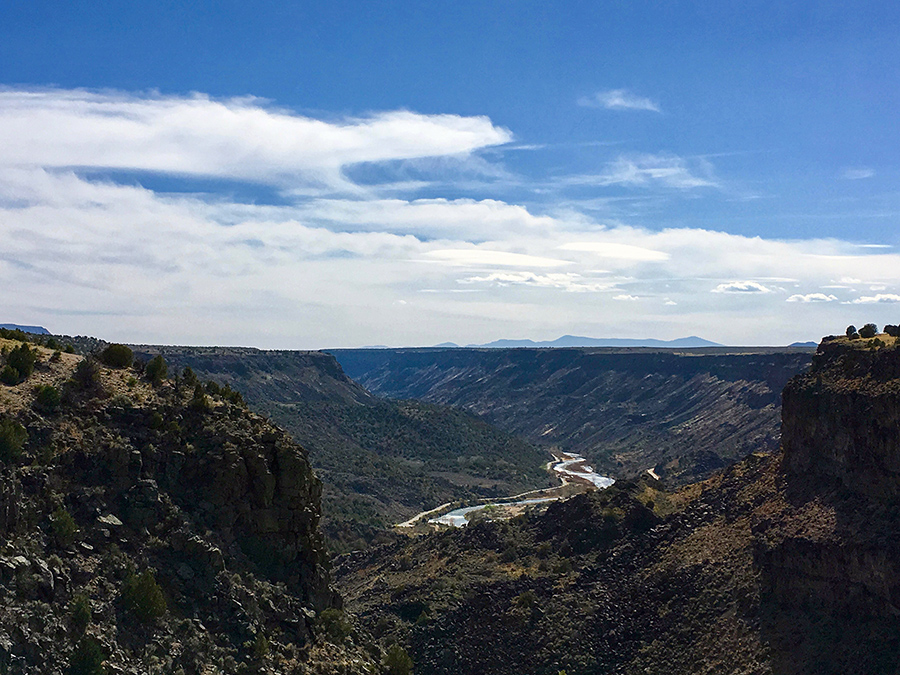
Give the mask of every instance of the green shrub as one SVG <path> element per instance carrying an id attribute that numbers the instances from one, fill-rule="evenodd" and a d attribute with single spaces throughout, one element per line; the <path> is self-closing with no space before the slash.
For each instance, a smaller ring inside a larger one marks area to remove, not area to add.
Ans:
<path id="1" fill-rule="evenodd" d="M 876 325 L 872 323 L 868 323 L 859 329 L 859 336 L 862 338 L 872 338 L 878 333 L 878 329 Z"/>
<path id="2" fill-rule="evenodd" d="M 27 344 L 23 343 L 10 351 L 7 357 L 7 367 L 15 370 L 18 374 L 18 382 L 23 381 L 31 375 L 38 357 L 38 353 L 36 349 L 32 350 Z"/>
<path id="3" fill-rule="evenodd" d="M 270 648 L 269 641 L 261 630 L 256 635 L 256 637 L 253 642 L 251 652 L 255 660 L 262 660 L 268 653 Z"/>
<path id="4" fill-rule="evenodd" d="M 318 616 L 316 620 L 316 626 L 321 634 L 332 643 L 339 644 L 350 634 L 352 627 L 341 610 L 330 608 L 322 611 Z"/>
<path id="5" fill-rule="evenodd" d="M 84 632 L 92 620 L 92 614 L 88 597 L 82 593 L 74 596 L 70 604 L 71 624 L 76 635 L 79 636 Z"/>
<path id="6" fill-rule="evenodd" d="M 73 354 L 75 353 L 75 349 L 73 345 L 71 344 L 67 344 L 64 350 L 65 353 L 69 354 Z"/>
<path id="7" fill-rule="evenodd" d="M 165 598 L 152 570 L 148 569 L 138 575 L 131 573 L 125 578 L 122 596 L 125 606 L 141 621 L 148 622 L 165 614 L 167 610 Z"/>
<path id="8" fill-rule="evenodd" d="M 88 637 L 83 637 L 79 642 L 74 651 L 71 658 L 69 667 L 67 670 L 67 675 L 103 675 L 105 671 L 103 664 L 105 655 L 99 643 L 95 639 Z"/>
<path id="9" fill-rule="evenodd" d="M 51 517 L 51 528 L 55 539 L 60 547 L 70 547 L 74 541 L 78 528 L 74 518 L 64 508 L 60 507 L 54 511 Z"/>
<path id="10" fill-rule="evenodd" d="M 211 405 L 208 397 L 202 385 L 198 384 L 195 385 L 192 399 L 190 404 L 193 409 L 204 412 L 211 410 Z"/>
<path id="11" fill-rule="evenodd" d="M 115 368 L 127 368 L 131 366 L 134 360 L 134 355 L 132 350 L 125 345 L 119 344 L 111 344 L 102 351 L 99 357 L 101 362 L 110 367 Z"/>
<path id="12" fill-rule="evenodd" d="M 58 389 L 50 385 L 44 385 L 37 388 L 36 393 L 36 404 L 41 408 L 48 411 L 52 411 L 60 405 L 61 401 L 61 394 Z"/>
<path id="13" fill-rule="evenodd" d="M 411 658 L 405 649 L 399 645 L 395 643 L 388 650 L 383 660 L 382 664 L 385 670 L 388 675 L 408 675 L 412 672 L 413 662 Z"/>
<path id="14" fill-rule="evenodd" d="M 182 379 L 185 384 L 190 387 L 198 385 L 198 379 L 196 375 L 192 369 L 188 366 L 183 369 L 182 374 Z"/>
<path id="15" fill-rule="evenodd" d="M 0 421 L 0 461 L 8 463 L 18 460 L 21 456 L 24 444 L 28 437 L 27 432 L 23 426 L 14 420 L 9 418 L 2 418 Z"/>
<path id="16" fill-rule="evenodd" d="M 530 589 L 516 596 L 515 603 L 516 607 L 524 609 L 530 609 L 534 607 L 537 602 L 537 597 Z"/>
<path id="17" fill-rule="evenodd" d="M 12 340 L 17 340 L 23 342 L 28 341 L 28 337 L 26 333 L 25 333 L 19 329 L 12 329 L 0 328 L 0 338 Z"/>
<path id="18" fill-rule="evenodd" d="M 13 367 L 7 364 L 0 372 L 0 381 L 10 386 L 13 386 L 17 384 L 21 381 L 19 372 Z"/>
<path id="19" fill-rule="evenodd" d="M 78 363 L 70 380 L 71 386 L 78 391 L 91 392 L 101 390 L 100 371 L 95 360 L 89 356 Z"/>
<path id="20" fill-rule="evenodd" d="M 44 344 L 48 349 L 57 350 L 60 348 L 60 344 L 55 338 L 51 336 L 46 341 Z"/>
<path id="21" fill-rule="evenodd" d="M 150 417 L 149 424 L 152 429 L 160 429 L 164 427 L 165 422 L 163 417 L 159 411 L 153 411 Z"/>
<path id="22" fill-rule="evenodd" d="M 158 385 L 167 378 L 168 372 L 168 367 L 166 362 L 161 355 L 157 355 L 144 367 L 144 372 L 149 381 L 154 385 Z"/>
<path id="23" fill-rule="evenodd" d="M 61 361 L 61 351 L 57 350 L 53 352 L 53 353 L 49 359 L 51 363 L 56 363 L 60 361 Z"/>

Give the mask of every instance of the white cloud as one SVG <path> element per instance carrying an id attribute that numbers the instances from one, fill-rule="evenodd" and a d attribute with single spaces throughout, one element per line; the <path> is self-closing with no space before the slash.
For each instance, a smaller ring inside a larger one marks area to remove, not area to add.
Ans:
<path id="1" fill-rule="evenodd" d="M 703 160 L 694 161 L 695 166 L 690 166 L 687 160 L 677 156 L 645 154 L 636 156 L 621 156 L 608 165 L 602 174 L 569 177 L 560 182 L 566 185 L 589 185 L 604 186 L 619 185 L 631 187 L 661 187 L 679 189 L 692 189 L 706 187 L 717 187 L 718 183 L 712 176 L 711 164 Z"/>
<path id="2" fill-rule="evenodd" d="M 303 182 L 338 182 L 341 168 L 350 164 L 470 153 L 481 148 L 508 142 L 513 137 L 507 130 L 494 126 L 488 118 L 451 115 L 422 115 L 407 111 L 381 112 L 366 117 L 326 121 L 267 106 L 263 100 L 253 98 L 216 100 L 198 94 L 191 97 L 155 96 L 139 97 L 122 93 L 52 90 L 0 90 L 0 141 L 5 166 L 60 168 L 68 167 L 151 171 L 269 181 L 291 187 L 302 177 Z"/>
<path id="3" fill-rule="evenodd" d="M 852 300 L 852 304 L 868 304 L 891 303 L 896 303 L 900 302 L 900 295 L 894 294 L 878 294 L 874 296 L 863 296 L 856 299 Z"/>
<path id="4" fill-rule="evenodd" d="M 564 244 L 558 247 L 560 250 L 573 251 L 581 251 L 593 253 L 601 257 L 647 262 L 652 261 L 663 261 L 669 259 L 669 254 L 633 245 L 599 241 L 597 242 L 575 242 Z"/>
<path id="5" fill-rule="evenodd" d="M 431 237 L 439 236 L 457 238 L 485 239 L 503 236 L 540 235 L 548 233 L 559 224 L 551 217 L 532 215 L 526 208 L 491 199 L 477 201 L 470 199 L 421 199 L 410 201 L 398 199 L 371 199 L 351 201 L 344 199 L 314 200 L 303 209 L 304 215 L 326 221 L 342 228 L 422 234 Z"/>
<path id="6" fill-rule="evenodd" d="M 835 295 L 828 295 L 821 293 L 812 293 L 807 295 L 797 294 L 792 295 L 785 300 L 788 302 L 800 302 L 804 303 L 821 302 L 830 302 L 839 300 Z"/>
<path id="7" fill-rule="evenodd" d="M 731 293 L 742 294 L 771 293 L 775 291 L 755 281 L 733 281 L 735 282 L 722 283 L 716 286 L 712 291 L 714 293 Z"/>
<path id="8" fill-rule="evenodd" d="M 625 89 L 614 89 L 595 93 L 591 96 L 582 97 L 578 100 L 578 104 L 583 107 L 602 108 L 616 110 L 641 110 L 657 112 L 661 112 L 657 103 L 648 98 L 637 95 Z"/>
<path id="9" fill-rule="evenodd" d="M 875 176 L 876 172 L 872 169 L 867 167 L 858 167 L 856 168 L 848 168 L 843 171 L 842 178 L 850 180 L 857 180 L 869 178 Z"/>
<path id="10" fill-rule="evenodd" d="M 641 299 L 641 297 L 628 294 L 622 294 L 614 296 L 613 295 L 613 299 L 619 301 L 636 301 Z"/>
<path id="11" fill-rule="evenodd" d="M 557 267 L 570 264 L 569 261 L 503 251 L 473 248 L 469 249 L 440 249 L 427 252 L 424 257 L 429 260 L 446 263 L 451 265 L 477 267 L 503 266 L 522 267 Z"/>
<path id="12" fill-rule="evenodd" d="M 671 338 L 696 333 L 725 343 L 792 341 L 796 324 L 779 283 L 823 290 L 837 278 L 863 289 L 900 287 L 900 256 L 895 249 L 873 249 L 834 239 L 784 241 L 688 227 L 653 230 L 593 218 L 572 208 L 548 212 L 467 189 L 442 194 L 440 181 L 430 182 L 429 198 L 422 200 L 417 181 L 392 174 L 389 189 L 355 183 L 348 163 L 420 161 L 440 173 L 444 162 L 415 159 L 433 152 L 456 158 L 510 137 L 487 119 L 391 112 L 344 120 L 314 120 L 258 102 L 74 92 L 4 92 L 0 96 L 0 284 L 0 314 L 12 321 L 117 340 L 310 348 L 386 343 L 486 342 L 485 335 L 617 334 L 625 321 L 637 333 Z M 174 182 L 184 175 L 263 182 L 281 195 L 278 205 L 237 202 L 225 191 L 211 196 L 167 194 L 97 176 L 102 167 L 165 172 Z M 715 183 L 711 170 L 696 160 L 642 155 L 610 164 L 604 180 L 637 185 L 686 188 Z M 809 297 L 806 318 L 832 333 L 830 306 Z M 872 293 L 858 302 L 895 302 L 898 296 Z M 729 293 L 754 294 L 740 304 Z"/>
<path id="13" fill-rule="evenodd" d="M 614 282 L 598 282 L 586 281 L 581 275 L 574 273 L 561 273 L 539 274 L 531 272 L 499 272 L 481 276 L 476 276 L 460 279 L 458 283 L 467 284 L 477 284 L 481 283 L 494 284 L 498 286 L 521 285 L 564 290 L 570 292 L 595 292 L 607 290 L 615 286 Z"/>

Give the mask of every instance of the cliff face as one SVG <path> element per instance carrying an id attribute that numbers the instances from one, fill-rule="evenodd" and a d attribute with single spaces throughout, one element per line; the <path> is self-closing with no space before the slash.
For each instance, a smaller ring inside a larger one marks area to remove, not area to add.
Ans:
<path id="1" fill-rule="evenodd" d="M 842 337 L 823 341 L 808 371 L 792 380 L 784 391 L 782 434 L 787 470 L 797 480 L 808 479 L 842 484 L 847 489 L 874 498 L 895 502 L 900 494 L 900 352 L 895 348 L 869 348 L 866 340 L 850 342 Z"/>
<path id="2" fill-rule="evenodd" d="M 112 673 L 299 672 L 317 662 L 316 615 L 342 603 L 330 583 L 327 557 L 319 529 L 321 488 L 304 451 L 285 433 L 250 411 L 234 396 L 206 392 L 192 383 L 165 381 L 153 386 L 133 369 L 87 368 L 76 355 L 60 355 L 51 360 L 49 350 L 40 350 L 34 374 L 17 386 L 0 386 L 0 673 L 62 672 L 77 661 L 99 653 Z M 328 655 L 329 663 L 358 662 L 347 672 L 355 672 L 373 659 L 349 645 Z M 36 386 L 51 387 L 62 394 L 61 400 L 40 393 Z"/>
<path id="3" fill-rule="evenodd" d="M 793 521 L 780 520 L 760 530 L 758 557 L 765 573 L 762 580 L 773 598 L 783 605 L 795 608 L 805 603 L 855 615 L 858 619 L 900 616 L 900 410 L 900 349 L 866 340 L 849 341 L 842 337 L 823 340 L 809 370 L 791 380 L 785 389 L 783 409 L 783 439 L 786 494 L 796 510 Z"/>
<path id="4" fill-rule="evenodd" d="M 633 476 L 651 466 L 671 484 L 681 484 L 707 477 L 714 471 L 756 450 L 778 450 L 780 426 L 780 393 L 787 380 L 808 366 L 811 354 L 803 350 L 666 350 L 632 349 L 401 349 L 393 350 L 337 350 L 333 352 L 347 373 L 377 394 L 398 399 L 411 398 L 463 407 L 505 430 L 542 445 L 554 445 L 587 456 L 598 469 L 616 477 Z"/>

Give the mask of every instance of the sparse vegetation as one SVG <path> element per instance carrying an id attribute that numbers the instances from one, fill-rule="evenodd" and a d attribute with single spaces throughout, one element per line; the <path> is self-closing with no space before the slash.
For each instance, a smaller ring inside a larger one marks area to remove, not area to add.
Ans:
<path id="1" fill-rule="evenodd" d="M 269 642 L 264 633 L 260 629 L 257 633 L 252 645 L 251 651 L 254 659 L 258 661 L 262 660 L 269 653 L 270 647 Z"/>

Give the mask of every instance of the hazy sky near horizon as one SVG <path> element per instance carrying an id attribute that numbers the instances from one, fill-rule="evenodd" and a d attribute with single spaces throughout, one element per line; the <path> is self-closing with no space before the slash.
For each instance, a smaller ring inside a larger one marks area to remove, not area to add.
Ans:
<path id="1" fill-rule="evenodd" d="M 563 334 L 669 339 L 694 334 L 726 344 L 784 344 L 841 331 L 849 323 L 900 323 L 900 124 L 900 5 L 889 2 L 465 2 L 68 2 L 10 0 L 0 10 L 0 321 L 43 325 L 52 331 L 134 342 L 309 348 L 485 342 L 500 338 L 553 339 Z"/>

